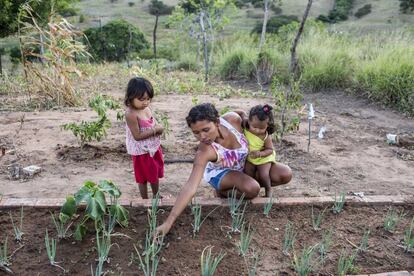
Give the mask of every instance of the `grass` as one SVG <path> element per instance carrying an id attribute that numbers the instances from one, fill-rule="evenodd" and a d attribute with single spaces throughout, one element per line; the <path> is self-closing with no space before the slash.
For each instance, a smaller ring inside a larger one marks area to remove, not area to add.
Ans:
<path id="1" fill-rule="evenodd" d="M 397 224 L 405 215 L 402 211 L 399 215 L 398 213 L 399 212 L 395 210 L 391 207 L 390 207 L 387 212 L 386 217 L 385 215 L 383 226 L 385 230 L 389 232 L 393 232 L 394 231 Z"/>
<path id="2" fill-rule="evenodd" d="M 332 244 L 332 233 L 333 235 L 332 229 L 328 231 L 324 231 L 324 232 L 322 235 L 322 240 L 319 244 L 319 248 L 320 260 L 321 263 L 324 263 L 325 260 Z"/>
<path id="3" fill-rule="evenodd" d="M 312 214 L 312 224 L 313 228 L 315 231 L 319 231 L 321 229 L 320 226 L 322 222 L 324 215 L 327 209 L 327 207 L 321 212 L 316 216 L 314 214 L 314 210 L 313 205 L 311 210 Z"/>
<path id="4" fill-rule="evenodd" d="M 358 248 L 358 253 L 362 252 L 366 252 L 366 251 L 368 248 L 368 239 L 371 231 L 368 229 L 369 230 L 365 230 L 359 247 Z"/>
<path id="5" fill-rule="evenodd" d="M 414 237 L 413 233 L 414 223 L 414 216 L 413 219 L 411 221 L 409 228 L 405 230 L 404 239 L 405 251 L 408 252 L 413 252 L 414 250 Z"/>
<path id="6" fill-rule="evenodd" d="M 354 266 L 354 262 L 357 256 L 355 252 L 350 255 L 347 255 L 345 251 L 342 251 L 338 260 L 337 273 L 337 275 L 342 276 L 348 275 L 346 274 L 348 273 L 352 273 L 357 268 Z"/>
<path id="7" fill-rule="evenodd" d="M 293 265 L 294 269 L 297 273 L 300 276 L 304 276 L 308 275 L 315 270 L 315 265 L 316 265 L 313 258 L 314 252 L 315 249 L 317 245 L 313 245 L 315 246 L 310 246 L 303 249 L 301 254 L 298 257 L 294 252 L 293 261 Z"/>

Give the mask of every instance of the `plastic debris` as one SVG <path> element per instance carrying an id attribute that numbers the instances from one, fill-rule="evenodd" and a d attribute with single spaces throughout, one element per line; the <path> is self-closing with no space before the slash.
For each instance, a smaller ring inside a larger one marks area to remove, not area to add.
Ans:
<path id="1" fill-rule="evenodd" d="M 387 139 L 387 143 L 390 144 L 397 144 L 397 135 L 395 134 L 388 134 L 386 135 Z"/>
<path id="2" fill-rule="evenodd" d="M 318 139 L 322 139 L 324 138 L 324 134 L 326 131 L 326 127 L 324 126 L 322 126 L 319 131 L 318 134 Z"/>
<path id="3" fill-rule="evenodd" d="M 23 168 L 23 171 L 26 176 L 33 176 L 41 171 L 41 167 L 34 165 L 33 165 Z"/>

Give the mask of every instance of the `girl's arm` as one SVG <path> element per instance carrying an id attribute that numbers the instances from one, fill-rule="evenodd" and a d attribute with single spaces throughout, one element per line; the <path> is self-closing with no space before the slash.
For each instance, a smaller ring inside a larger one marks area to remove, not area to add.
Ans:
<path id="1" fill-rule="evenodd" d="M 272 154 L 274 149 L 273 146 L 271 134 L 270 136 L 269 134 L 264 143 L 264 149 L 258 152 L 260 158 L 261 157 L 266 157 Z"/>
<path id="2" fill-rule="evenodd" d="M 195 194 L 198 186 L 203 176 L 204 172 L 206 166 L 208 161 L 215 160 L 217 157 L 215 152 L 212 147 L 207 146 L 202 144 L 200 148 L 195 157 L 193 165 L 192 171 L 189 178 L 182 188 L 170 213 L 168 217 L 163 224 L 157 227 L 155 235 L 166 235 L 170 230 L 172 226 L 177 218 L 183 211 L 191 200 Z"/>
<path id="3" fill-rule="evenodd" d="M 126 121 L 129 128 L 135 140 L 140 141 L 138 140 L 143 140 L 153 136 L 157 135 L 157 130 L 154 128 L 143 131 L 140 131 L 137 116 L 132 112 L 128 112 L 128 110 L 125 114 Z"/>
<path id="4" fill-rule="evenodd" d="M 228 112 L 221 116 L 227 121 L 235 128 L 241 133 L 242 133 L 242 124 L 243 120 L 242 116 L 238 113 L 234 111 L 230 112 Z"/>

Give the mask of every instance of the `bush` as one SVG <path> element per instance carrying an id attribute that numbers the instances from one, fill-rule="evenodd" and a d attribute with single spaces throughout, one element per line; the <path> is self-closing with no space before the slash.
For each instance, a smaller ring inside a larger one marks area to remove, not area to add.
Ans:
<path id="1" fill-rule="evenodd" d="M 371 6 L 372 8 L 371 4 L 367 4 L 365 5 L 359 9 L 358 10 L 355 14 L 355 17 L 360 18 L 370 13 L 371 13 Z"/>
<path id="2" fill-rule="evenodd" d="M 238 49 L 228 54 L 223 58 L 223 62 L 219 66 L 219 74 L 222 79 L 232 79 L 251 78 L 254 76 L 255 70 L 255 65 L 254 61 L 247 52 L 242 49 Z"/>
<path id="3" fill-rule="evenodd" d="M 339 21 L 344 21 L 348 19 L 348 16 L 353 6 L 353 0 L 335 0 L 335 4 L 333 9 L 329 12 L 328 16 L 323 15 L 319 15 L 317 18 L 318 20 L 329 23 L 335 23 Z"/>
<path id="4" fill-rule="evenodd" d="M 89 28 L 84 32 L 89 41 L 84 44 L 89 45 L 89 51 L 96 60 L 117 61 L 125 60 L 127 55 L 130 54 L 138 53 L 143 50 L 149 48 L 149 44 L 140 29 L 122 19 L 117 19 L 110 22 L 102 27 L 102 29 L 98 28 Z M 130 39 L 130 32 L 132 36 Z"/>
<path id="5" fill-rule="evenodd" d="M 83 14 L 82 13 L 79 17 L 79 23 L 81 23 L 85 22 L 85 15 Z"/>
<path id="6" fill-rule="evenodd" d="M 291 15 L 289 16 L 285 15 L 282 15 L 278 16 L 274 16 L 269 19 L 267 23 L 266 32 L 269 33 L 277 33 L 280 27 L 287 25 L 293 22 L 299 22 L 299 20 L 297 16 Z M 254 33 L 261 33 L 262 29 L 263 22 L 257 22 L 253 30 L 251 31 Z"/>
<path id="7" fill-rule="evenodd" d="M 271 10 L 277 15 L 283 14 L 281 13 L 283 12 L 281 8 L 273 3 L 272 3 L 270 7 Z"/>
<path id="8" fill-rule="evenodd" d="M 128 2 L 128 6 L 131 7 L 132 7 L 136 4 L 133 2 Z"/>
<path id="9" fill-rule="evenodd" d="M 21 53 L 20 48 L 19 46 L 15 46 L 11 48 L 10 47 L 9 53 L 10 59 L 13 64 L 16 64 L 21 62 Z"/>

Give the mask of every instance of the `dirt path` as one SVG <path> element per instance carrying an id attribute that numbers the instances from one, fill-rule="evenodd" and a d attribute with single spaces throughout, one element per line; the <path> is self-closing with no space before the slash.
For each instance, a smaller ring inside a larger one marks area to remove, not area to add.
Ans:
<path id="1" fill-rule="evenodd" d="M 414 132 L 414 121 L 392 111 L 370 104 L 365 100 L 341 94 L 308 94 L 305 100 L 314 104 L 317 116 L 314 121 L 313 132 L 314 138 L 322 125 L 328 130 L 322 140 L 312 139 L 310 152 L 306 153 L 307 139 L 307 119 L 302 120 L 299 132 L 285 137 L 289 144 L 282 149 L 277 145 L 278 158 L 292 167 L 294 178 L 291 184 L 275 188 L 278 196 L 308 195 L 312 196 L 334 194 L 341 191 L 350 192 L 363 192 L 367 194 L 414 194 L 414 152 L 385 144 L 385 133 Z M 94 144 L 81 152 L 73 135 L 59 128 L 62 124 L 74 121 L 87 120 L 95 116 L 93 112 L 85 109 L 67 111 L 9 112 L 0 114 L 0 144 L 6 148 L 6 155 L 0 157 L 0 194 L 16 197 L 63 197 L 76 191 L 85 180 L 111 179 L 120 186 L 124 195 L 134 197 L 140 195 L 134 183 L 130 158 L 125 152 L 124 139 L 124 124 L 115 120 L 115 114 L 110 114 L 114 126 L 108 131 L 108 136 L 103 142 Z M 152 104 L 156 110 L 168 113 L 172 132 L 163 143 L 166 160 L 181 159 L 192 159 L 195 152 L 196 142 L 185 123 L 185 117 L 192 104 L 191 95 L 159 95 Z M 166 176 L 161 183 L 161 193 L 175 196 L 190 174 L 191 163 L 166 164 Z M 247 98 L 235 97 L 221 101 L 211 95 L 198 96 L 199 102 L 214 102 L 219 109 L 226 107 L 248 110 L 253 105 L 266 102 L 265 98 Z M 21 180 L 10 180 L 8 166 L 13 163 L 23 166 L 36 165 L 42 167 L 42 172 L 31 179 Z M 207 185 L 200 185 L 196 195 L 210 197 L 214 196 L 212 191 Z M 24 114 L 24 121 L 21 126 L 20 120 Z M 116 97 L 122 98 L 122 94 L 117 93 Z"/>

